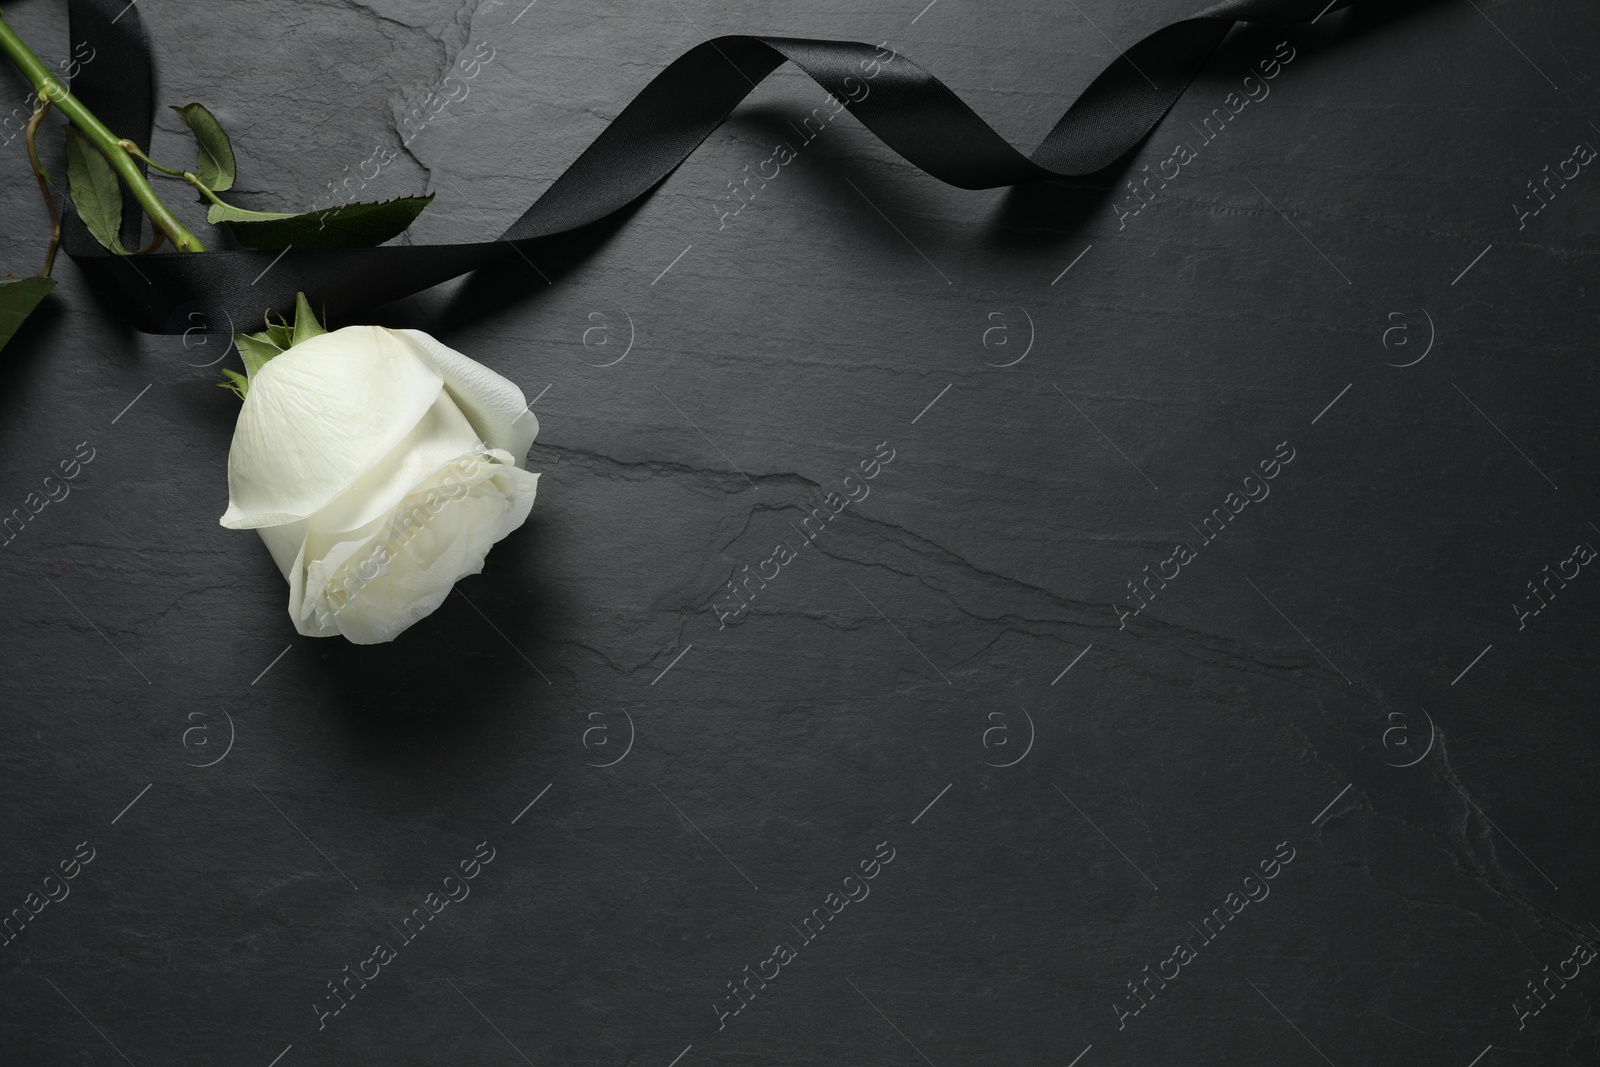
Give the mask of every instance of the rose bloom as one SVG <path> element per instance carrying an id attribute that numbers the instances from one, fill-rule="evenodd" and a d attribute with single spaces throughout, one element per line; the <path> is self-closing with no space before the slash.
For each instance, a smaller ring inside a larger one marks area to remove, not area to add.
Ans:
<path id="1" fill-rule="evenodd" d="M 253 375 L 234 432 L 229 458 L 229 503 L 222 526 L 257 530 L 290 585 L 289 613 L 298 632 L 307 636 L 342 636 L 358 644 L 387 642 L 438 607 L 459 578 L 481 572 L 488 549 L 524 522 L 534 502 L 538 475 L 522 468 L 539 426 L 519 387 L 420 331 L 356 325 L 309 338 L 267 361 Z"/>

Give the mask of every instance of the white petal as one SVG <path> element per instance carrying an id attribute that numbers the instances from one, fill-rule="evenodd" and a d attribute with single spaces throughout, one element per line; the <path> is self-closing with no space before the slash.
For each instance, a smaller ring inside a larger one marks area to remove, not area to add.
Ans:
<path id="1" fill-rule="evenodd" d="M 510 454 L 499 450 L 459 458 L 423 480 L 394 510 L 353 531 L 321 531 L 315 518 L 291 576 L 290 614 L 298 631 L 308 636 L 342 635 L 356 644 L 386 642 L 439 607 L 459 578 L 481 571 L 488 549 L 525 521 L 534 501 L 538 476 L 512 466 Z M 432 492 L 444 488 L 436 511 L 423 504 Z"/>
<path id="2" fill-rule="evenodd" d="M 426 360 L 443 379 L 446 387 L 488 446 L 509 452 L 519 468 L 524 466 L 526 455 L 538 432 L 538 424 L 520 388 L 506 378 L 443 344 L 424 332 L 409 329 L 391 332 L 409 343 L 420 358 Z"/>
<path id="3" fill-rule="evenodd" d="M 401 501 L 458 457 L 466 457 L 482 451 L 485 445 L 448 393 L 441 391 L 435 402 L 394 450 L 354 481 L 348 489 L 316 513 L 310 520 L 314 530 L 354 530 L 396 508 Z M 464 461 L 458 475 L 465 475 L 473 464 Z"/>
<path id="4" fill-rule="evenodd" d="M 292 581 L 291 574 L 299 567 L 299 556 L 308 527 L 308 519 L 275 526 L 259 527 L 257 531 L 283 575 Z"/>
<path id="5" fill-rule="evenodd" d="M 265 364 L 254 376 L 237 423 L 229 457 L 229 508 L 220 522 L 237 529 L 276 525 L 305 519 L 337 497 L 393 451 L 427 413 L 443 389 L 443 376 L 391 332 L 378 327 L 349 327 L 305 341 Z"/>

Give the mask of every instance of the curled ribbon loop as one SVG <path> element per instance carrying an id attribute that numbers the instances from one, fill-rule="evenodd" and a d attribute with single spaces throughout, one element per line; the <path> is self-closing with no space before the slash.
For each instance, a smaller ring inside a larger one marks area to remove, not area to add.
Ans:
<path id="1" fill-rule="evenodd" d="M 961 188 L 979 189 L 1091 174 L 1105 168 L 1136 147 L 1172 107 L 1233 27 L 1241 22 L 1287 25 L 1307 22 L 1352 0 L 1229 0 L 1156 30 L 1129 48 L 1082 92 L 1030 157 L 1016 150 L 936 77 L 901 55 L 884 64 L 880 50 L 859 42 L 729 35 L 695 46 L 661 71 L 499 239 L 477 243 L 340 249 L 232 250 L 140 255 L 137 272 L 101 247 L 74 217 L 64 226 L 63 247 L 94 285 L 138 330 L 181 334 L 201 322 L 217 330 L 257 323 L 268 308 L 289 309 L 301 290 L 333 317 L 347 320 L 361 311 L 392 302 L 612 216 L 640 198 L 671 174 L 766 76 L 787 61 L 802 69 L 897 154 L 936 178 Z M 71 88 L 111 129 L 146 145 L 153 127 L 151 50 L 137 8 L 123 0 L 69 0 L 74 39 L 89 42 L 99 59 L 83 67 Z M 870 93 L 863 91 L 863 74 L 876 61 Z M 124 222 L 139 225 L 137 210 L 130 206 Z"/>

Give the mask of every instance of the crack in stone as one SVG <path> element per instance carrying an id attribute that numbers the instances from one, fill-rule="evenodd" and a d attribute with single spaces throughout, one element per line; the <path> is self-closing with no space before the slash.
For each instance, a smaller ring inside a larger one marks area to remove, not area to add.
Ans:
<path id="1" fill-rule="evenodd" d="M 1516 889 L 1516 881 L 1505 869 L 1500 850 L 1492 842 L 1497 829 L 1491 825 L 1452 766 L 1441 729 L 1437 745 L 1439 755 L 1437 776 L 1466 799 L 1456 836 L 1460 844 L 1460 853 L 1452 852 L 1459 862 L 1471 858 L 1478 861 L 1469 866 L 1469 872 L 1477 883 L 1509 904 L 1513 910 L 1526 914 L 1542 929 L 1557 929 L 1592 946 L 1600 943 L 1579 925 L 1562 917 Z M 1479 819 L 1483 825 L 1479 837 L 1490 858 L 1481 860 L 1468 827 Z M 1538 955 L 1529 948 L 1529 957 L 1532 961 Z M 1531 867 L 1533 861 L 1524 859 Z"/>

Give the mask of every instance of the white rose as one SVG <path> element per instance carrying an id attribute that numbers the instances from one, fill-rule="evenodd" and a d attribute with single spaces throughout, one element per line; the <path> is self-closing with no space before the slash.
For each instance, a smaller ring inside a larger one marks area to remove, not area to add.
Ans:
<path id="1" fill-rule="evenodd" d="M 539 427 L 519 387 L 419 331 L 356 325 L 309 338 L 271 359 L 252 374 L 229 453 L 229 506 L 220 523 L 232 529 L 256 529 L 290 585 L 289 613 L 298 632 L 309 637 L 341 635 L 360 645 L 388 641 L 438 607 L 459 578 L 480 572 L 489 548 L 524 522 L 534 501 L 538 475 L 521 468 Z"/>

